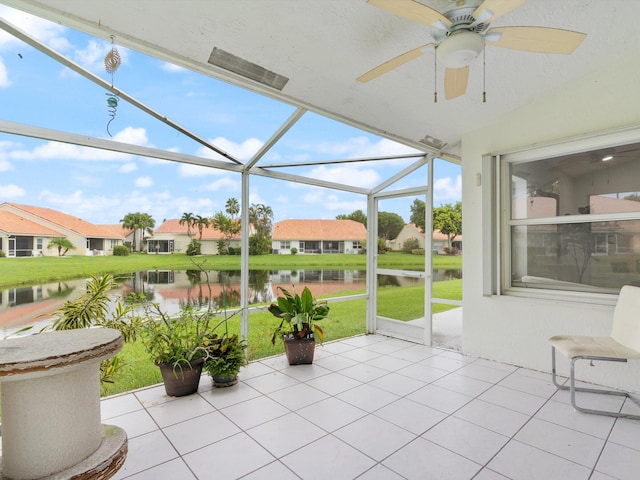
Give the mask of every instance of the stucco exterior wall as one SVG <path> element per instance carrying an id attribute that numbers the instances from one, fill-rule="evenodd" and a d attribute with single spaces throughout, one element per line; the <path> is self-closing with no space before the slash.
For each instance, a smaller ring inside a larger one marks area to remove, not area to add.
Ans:
<path id="1" fill-rule="evenodd" d="M 573 137 L 600 133 L 639 124 L 640 98 L 636 81 L 640 76 L 640 55 L 617 62 L 607 69 L 601 69 L 543 99 L 536 101 L 495 123 L 465 136 L 462 143 L 465 252 L 463 259 L 464 276 L 463 283 L 464 308 L 463 329 L 463 349 L 465 353 L 544 371 L 550 371 L 550 348 L 547 341 L 551 335 L 562 334 L 609 335 L 614 305 L 589 305 L 579 302 L 508 296 L 483 296 L 483 263 L 482 234 L 483 230 L 482 187 L 477 184 L 477 177 L 481 172 L 483 154 L 501 153 L 534 145 L 556 142 Z M 595 367 L 582 366 L 578 372 L 583 379 L 640 393 L 640 361 L 632 361 L 627 364 L 615 364 L 597 362 Z M 562 358 L 560 371 L 569 372 Z"/>

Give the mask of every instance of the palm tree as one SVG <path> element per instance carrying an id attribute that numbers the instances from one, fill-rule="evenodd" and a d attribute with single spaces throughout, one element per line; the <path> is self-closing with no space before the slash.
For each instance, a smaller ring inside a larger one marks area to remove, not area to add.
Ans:
<path id="1" fill-rule="evenodd" d="M 203 230 L 205 228 L 209 226 L 209 219 L 205 217 L 198 215 L 197 214 L 194 218 L 193 222 L 194 226 L 197 226 L 199 233 L 199 240 L 202 240 Z"/>
<path id="2" fill-rule="evenodd" d="M 145 231 L 152 235 L 155 224 L 155 221 L 149 214 L 145 213 L 136 212 L 126 214 L 124 218 L 120 220 L 123 228 L 133 230 L 133 235 L 132 250 L 134 251 L 138 250 L 137 233 L 139 229 L 141 232 L 141 243 L 144 244 L 144 237 Z"/>
<path id="3" fill-rule="evenodd" d="M 191 227 L 195 225 L 195 217 L 193 213 L 189 212 L 184 212 L 178 224 L 182 225 L 186 224 L 187 226 L 187 234 L 190 238 L 191 236 Z"/>
<path id="4" fill-rule="evenodd" d="M 59 256 L 64 256 L 67 252 L 67 251 L 71 249 L 75 249 L 75 247 L 69 239 L 62 237 L 57 238 L 53 238 L 47 246 L 47 249 L 57 248 Z"/>
<path id="5" fill-rule="evenodd" d="M 144 244 L 145 236 L 145 232 L 152 236 L 153 232 L 153 228 L 155 227 L 155 221 L 149 214 L 145 213 L 140 213 L 139 227 L 141 230 L 141 236 L 142 234 L 141 242 L 143 246 Z"/>
<path id="6" fill-rule="evenodd" d="M 124 229 L 129 229 L 133 230 L 132 250 L 136 252 L 136 244 L 137 246 L 136 237 L 136 233 L 139 227 L 140 215 L 139 213 L 128 213 L 120 221 Z"/>
<path id="7" fill-rule="evenodd" d="M 240 211 L 240 207 L 239 203 L 237 199 L 232 197 L 227 200 L 226 205 L 226 212 L 230 215 L 232 219 L 235 219 L 235 217 Z"/>

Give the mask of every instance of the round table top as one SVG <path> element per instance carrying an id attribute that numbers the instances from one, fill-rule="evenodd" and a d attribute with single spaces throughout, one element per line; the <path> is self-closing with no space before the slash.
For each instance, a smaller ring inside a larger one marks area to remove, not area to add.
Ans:
<path id="1" fill-rule="evenodd" d="M 0 381 L 7 381 L 13 376 L 23 376 L 27 374 L 41 375 L 54 370 L 70 366 L 74 366 L 87 361 L 99 361 L 114 355 L 122 348 L 123 341 L 122 335 L 118 330 L 105 328 L 82 329 L 44 332 L 36 334 L 12 338 L 0 341 Z"/>

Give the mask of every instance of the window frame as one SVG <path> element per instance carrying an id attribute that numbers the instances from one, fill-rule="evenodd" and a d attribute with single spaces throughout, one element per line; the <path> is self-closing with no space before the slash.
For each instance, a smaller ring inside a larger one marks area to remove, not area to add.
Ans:
<path id="1" fill-rule="evenodd" d="M 557 300 L 578 301 L 588 303 L 611 305 L 617 298 L 617 294 L 601 292 L 588 292 L 558 289 L 530 288 L 512 285 L 512 227 L 521 225 L 525 226 L 536 225 L 590 223 L 632 220 L 640 220 L 640 212 L 628 212 L 604 214 L 572 215 L 537 218 L 511 219 L 512 193 L 510 165 L 521 163 L 528 163 L 573 154 L 582 153 L 605 148 L 640 143 L 640 126 L 620 130 L 575 138 L 523 149 L 487 155 L 487 165 L 493 165 L 495 174 L 486 179 L 495 197 L 493 205 L 495 210 L 491 212 L 491 202 L 487 201 L 484 206 L 485 214 L 497 217 L 495 222 L 483 222 L 484 238 L 500 240 L 497 244 L 485 245 L 485 252 L 491 252 L 497 276 L 496 283 L 497 289 L 492 289 L 488 282 L 484 294 L 518 296 Z"/>

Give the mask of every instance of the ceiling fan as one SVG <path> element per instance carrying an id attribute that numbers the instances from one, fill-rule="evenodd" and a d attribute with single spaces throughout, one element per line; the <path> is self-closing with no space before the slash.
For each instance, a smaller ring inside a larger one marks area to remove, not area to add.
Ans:
<path id="1" fill-rule="evenodd" d="M 490 28 L 490 23 L 524 3 L 527 0 L 485 0 L 479 7 L 465 6 L 470 0 L 456 0 L 456 7 L 443 14 L 415 0 L 366 0 L 369 4 L 396 15 L 428 26 L 434 41 L 411 50 L 389 60 L 358 77 L 358 82 L 368 82 L 422 55 L 427 49 L 434 47 L 437 60 L 445 65 L 445 99 L 452 99 L 465 94 L 467 88 L 469 72 L 469 64 L 484 50 L 485 44 L 511 49 L 542 53 L 571 54 L 581 43 L 587 34 L 555 28 L 526 26 L 514 26 Z"/>

